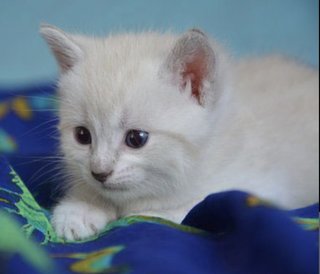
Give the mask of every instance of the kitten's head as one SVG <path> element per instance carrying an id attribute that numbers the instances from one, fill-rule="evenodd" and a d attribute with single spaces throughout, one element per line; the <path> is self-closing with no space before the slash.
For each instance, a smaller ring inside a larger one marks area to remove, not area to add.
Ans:
<path id="1" fill-rule="evenodd" d="M 59 64 L 61 73 L 59 84 L 61 146 L 69 172 L 73 179 L 73 185 L 90 184 L 112 199 L 131 199 L 175 195 L 179 190 L 189 188 L 191 180 L 196 180 L 195 176 L 198 169 L 200 155 L 210 137 L 210 130 L 213 125 L 212 114 L 217 106 L 224 89 L 223 66 L 220 56 L 214 46 L 203 33 L 197 30 L 191 30 L 180 37 L 155 33 L 127 34 L 109 37 L 105 39 L 85 37 L 67 34 L 57 28 L 45 25 L 41 29 L 42 34 L 50 46 Z"/>

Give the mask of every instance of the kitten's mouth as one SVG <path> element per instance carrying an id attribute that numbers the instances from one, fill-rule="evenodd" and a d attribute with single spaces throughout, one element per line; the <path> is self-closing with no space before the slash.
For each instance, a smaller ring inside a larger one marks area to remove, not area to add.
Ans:
<path id="1" fill-rule="evenodd" d="M 107 183 L 107 182 L 103 184 L 102 183 L 102 187 L 107 190 L 112 191 L 124 191 L 128 190 L 128 188 L 122 185 Z"/>

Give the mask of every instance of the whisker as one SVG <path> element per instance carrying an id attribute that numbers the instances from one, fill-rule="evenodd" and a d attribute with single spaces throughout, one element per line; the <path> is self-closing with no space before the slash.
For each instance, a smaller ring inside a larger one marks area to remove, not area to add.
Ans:
<path id="1" fill-rule="evenodd" d="M 38 173 L 42 174 L 40 175 L 43 176 L 43 174 L 39 173 L 44 169 L 48 167 L 51 163 L 48 163 L 46 164 L 36 171 L 27 181 L 28 184 L 29 182 L 29 185 L 32 181 L 33 180 L 35 181 L 39 179 L 40 178 L 42 178 L 36 175 L 40 174 Z"/>
<path id="2" fill-rule="evenodd" d="M 51 123 L 58 120 L 58 118 L 55 118 L 51 119 L 40 124 L 25 132 L 21 137 L 23 137 L 33 132 L 37 129 L 41 127 L 47 125 L 45 124 Z"/>
<path id="3" fill-rule="evenodd" d="M 17 164 L 15 164 L 15 167 L 18 167 L 28 165 L 32 163 L 37 163 L 45 160 L 43 159 L 33 159 L 35 160 L 25 161 L 24 162 Z M 50 159 L 50 163 L 58 163 L 62 161 L 59 159 Z"/>

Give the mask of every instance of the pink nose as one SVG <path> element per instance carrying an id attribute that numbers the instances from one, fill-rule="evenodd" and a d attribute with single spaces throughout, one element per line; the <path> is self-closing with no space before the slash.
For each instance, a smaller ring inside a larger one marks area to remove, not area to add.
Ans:
<path id="1" fill-rule="evenodd" d="M 114 172 L 112 171 L 108 172 L 110 173 L 103 172 L 105 173 L 95 173 L 92 171 L 91 173 L 94 178 L 98 181 L 102 183 L 106 181 L 106 179 Z"/>

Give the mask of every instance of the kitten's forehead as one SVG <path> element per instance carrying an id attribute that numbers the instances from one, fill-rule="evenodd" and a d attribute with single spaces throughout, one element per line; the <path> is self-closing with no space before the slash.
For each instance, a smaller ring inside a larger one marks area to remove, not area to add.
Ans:
<path id="1" fill-rule="evenodd" d="M 140 60 L 134 63 L 131 59 L 121 64 L 116 64 L 106 73 L 103 67 L 97 69 L 96 73 L 92 74 L 85 73 L 83 79 L 83 84 L 81 92 L 86 95 L 81 98 L 84 99 L 83 103 L 88 113 L 95 113 L 95 119 L 97 116 L 99 120 L 107 122 L 112 126 L 121 126 L 128 122 L 129 118 L 134 119 L 134 114 L 138 111 L 143 112 L 157 95 L 156 92 L 153 93 L 151 86 L 156 85 L 158 65 L 157 62 L 148 60 Z"/>
<path id="2" fill-rule="evenodd" d="M 193 110 L 187 109 L 189 101 L 183 99 L 178 89 L 173 90 L 165 84 L 159 76 L 159 71 L 175 40 L 171 37 L 161 36 L 142 36 L 130 36 L 110 38 L 106 40 L 90 40 L 86 58 L 74 68 L 73 72 L 66 78 L 62 80 L 66 88 L 73 91 L 65 96 L 73 96 L 68 101 L 73 101 L 75 106 L 80 107 L 79 112 L 80 119 L 85 119 L 96 128 L 138 128 L 147 129 L 151 127 L 165 127 L 170 128 L 177 127 L 177 113 L 182 112 L 191 114 Z"/>
<path id="3" fill-rule="evenodd" d="M 94 76 L 98 73 L 104 77 L 113 79 L 118 77 L 121 78 L 125 77 L 129 80 L 130 78 L 134 77 L 140 63 L 149 60 L 149 61 L 162 60 L 167 56 L 176 39 L 172 35 L 153 33 L 145 33 L 135 34 L 131 33 L 127 34 L 112 36 L 102 39 L 89 39 L 84 43 L 85 55 L 84 61 L 82 64 L 86 74 Z"/>
<path id="4" fill-rule="evenodd" d="M 142 42 L 138 45 L 127 37 L 121 45 L 112 39 L 104 41 L 96 41 L 87 57 L 76 69 L 74 74 L 77 82 L 79 83 L 79 93 L 77 98 L 89 114 L 93 112 L 99 116 L 99 120 L 106 119 L 112 124 L 116 122 L 121 125 L 129 117 L 133 118 L 133 109 L 142 111 L 148 107 L 158 92 L 153 92 L 154 86 L 158 86 L 158 73 L 164 58 L 165 53 L 162 51 L 158 52 L 154 50 L 152 51 L 144 46 Z"/>

